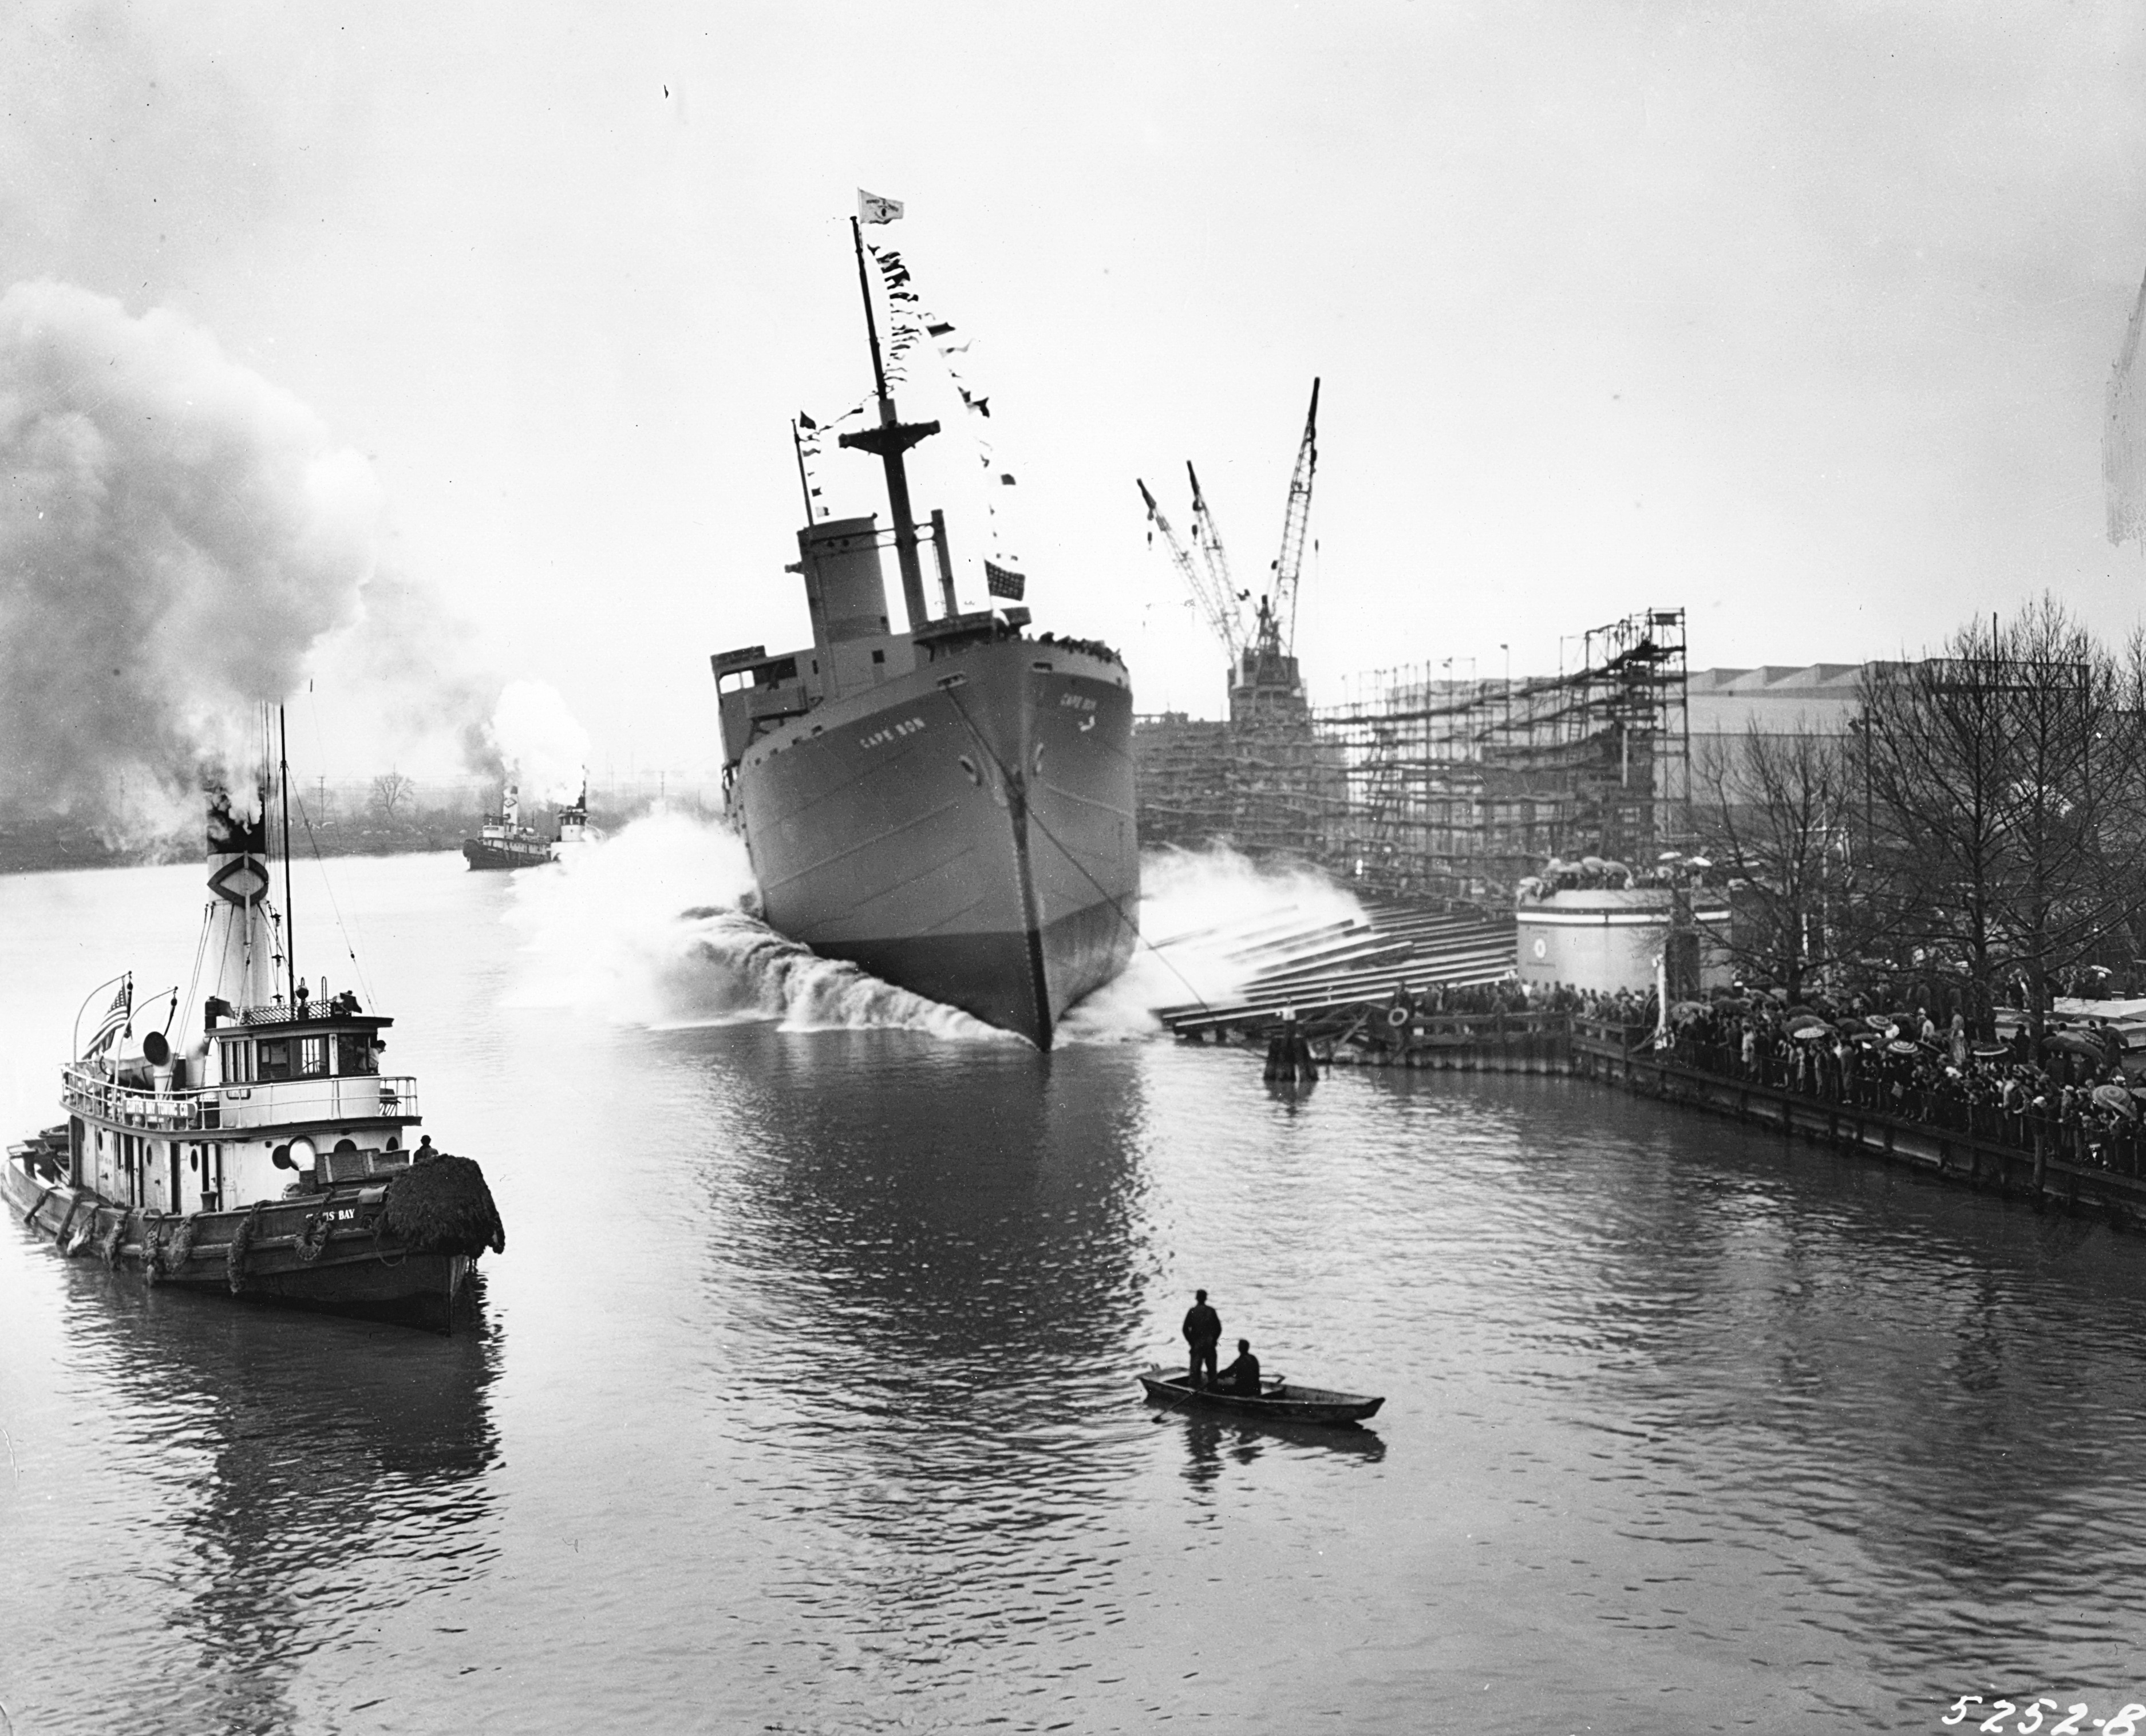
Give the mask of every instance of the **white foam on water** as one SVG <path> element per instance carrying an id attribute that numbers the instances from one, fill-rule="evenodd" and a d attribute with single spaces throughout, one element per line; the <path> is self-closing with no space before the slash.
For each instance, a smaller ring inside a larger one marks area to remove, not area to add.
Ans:
<path id="1" fill-rule="evenodd" d="M 754 918 L 742 907 L 754 884 L 744 843 L 725 826 L 678 813 L 658 811 L 576 850 L 553 866 L 517 871 L 507 921 L 521 935 L 525 968 L 510 1004 L 581 1010 L 621 1024 L 659 1028 L 768 1021 L 794 1030 L 878 1027 L 919 1030 L 950 1040 L 1020 1040 L 960 1011 L 888 984 L 846 962 L 823 958 Z"/>
<path id="2" fill-rule="evenodd" d="M 659 811 L 572 851 L 554 866 L 517 871 L 507 922 L 519 933 L 525 969 L 508 996 L 511 1005 L 574 1009 L 622 1025 L 661 1028 L 766 1021 L 794 1030 L 881 1027 L 920 1030 L 954 1041 L 1021 1041 L 963 1012 L 882 981 L 848 962 L 823 958 L 746 911 L 753 880 L 743 841 L 725 826 L 676 812 Z M 1139 1041 L 1162 1034 L 1155 1008 L 1231 1000 L 1274 956 L 1242 957 L 1249 945 L 1365 915 L 1353 895 L 1311 870 L 1269 867 L 1221 848 L 1150 851 L 1142 860 L 1141 938 L 1124 973 L 1070 1010 L 1056 1030 L 1060 1043 Z"/>
<path id="3" fill-rule="evenodd" d="M 1235 998 L 1249 978 L 1276 962 L 1273 954 L 1250 960 L 1240 955 L 1248 946 L 1344 920 L 1365 921 L 1365 915 L 1355 896 L 1313 870 L 1261 865 L 1219 845 L 1197 852 L 1173 848 L 1149 851 L 1142 858 L 1141 937 L 1124 972 L 1068 1010 L 1057 1028 L 1061 1042 L 1108 1042 L 1149 1039 L 1164 1031 L 1155 1009 L 1205 1002 L 1224 1005 Z"/>

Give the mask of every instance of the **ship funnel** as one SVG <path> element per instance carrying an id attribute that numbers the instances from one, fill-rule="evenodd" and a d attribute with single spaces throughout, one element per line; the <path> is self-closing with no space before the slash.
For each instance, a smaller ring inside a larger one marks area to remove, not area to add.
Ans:
<path id="1" fill-rule="evenodd" d="M 276 950 L 266 899 L 272 884 L 265 815 L 248 816 L 233 810 L 228 793 L 217 789 L 209 793 L 207 832 L 207 884 L 217 901 L 212 907 L 209 952 L 215 978 L 214 991 L 238 1009 L 272 1002 L 277 992 Z"/>

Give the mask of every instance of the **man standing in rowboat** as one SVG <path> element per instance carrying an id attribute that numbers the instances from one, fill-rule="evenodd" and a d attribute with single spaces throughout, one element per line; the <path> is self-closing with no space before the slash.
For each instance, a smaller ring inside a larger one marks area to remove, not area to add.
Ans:
<path id="1" fill-rule="evenodd" d="M 1216 1379 L 1217 1350 L 1222 1329 L 1218 1314 L 1207 1304 L 1207 1292 L 1203 1289 L 1195 1290 L 1195 1302 L 1185 1318 L 1182 1331 L 1190 1348 L 1189 1384 L 1195 1389 L 1200 1387 L 1203 1366 L 1210 1384 Z"/>

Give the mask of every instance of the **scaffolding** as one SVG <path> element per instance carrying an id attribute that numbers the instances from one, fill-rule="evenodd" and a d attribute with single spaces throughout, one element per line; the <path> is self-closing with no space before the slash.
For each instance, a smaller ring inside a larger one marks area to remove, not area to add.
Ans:
<path id="1" fill-rule="evenodd" d="M 1432 676 L 1427 666 L 1380 672 L 1355 683 L 1360 696 L 1315 714 L 1315 728 L 1345 770 L 1346 797 L 1325 841 L 1329 866 L 1375 890 L 1500 905 L 1510 902 L 1518 882 L 1554 857 L 1598 857 L 1641 868 L 1690 838 L 1684 611 L 1647 610 L 1585 632 L 1578 669 L 1520 681 Z"/>
<path id="2" fill-rule="evenodd" d="M 1341 705 L 1326 708 L 1235 705 L 1227 724 L 1171 716 L 1140 720 L 1135 736 L 1144 842 L 1192 846 L 1220 841 L 1254 855 L 1314 861 L 1370 892 L 1507 906 L 1519 881 L 1553 857 L 1596 856 L 1640 868 L 1690 840 L 1684 611 L 1643 611 L 1583 634 L 1579 667 L 1550 676 L 1495 681 L 1406 667 L 1358 678 Z"/>

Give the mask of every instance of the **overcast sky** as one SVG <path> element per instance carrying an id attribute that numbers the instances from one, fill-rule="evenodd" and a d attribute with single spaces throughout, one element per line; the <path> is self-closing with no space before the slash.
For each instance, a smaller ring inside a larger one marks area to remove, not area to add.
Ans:
<path id="1" fill-rule="evenodd" d="M 8 282 L 47 277 L 193 322 L 372 461 L 386 521 L 382 562 L 472 623 L 489 667 L 555 683 L 593 733 L 599 769 L 706 768 L 716 757 L 709 652 L 806 636 L 792 560 L 801 509 L 787 419 L 841 412 L 870 384 L 846 222 L 859 186 L 906 202 L 894 227 L 926 302 L 971 338 L 968 376 L 989 394 L 1036 624 L 1120 646 L 1142 709 L 1219 709 L 1221 658 L 1145 531 L 1136 475 L 1184 521 L 1184 460 L 1195 461 L 1243 577 L 1272 560 L 1310 379 L 1322 377 L 1321 457 L 1297 637 L 1316 700 L 1360 670 L 1455 658 L 1494 676 L 1557 667 L 1561 637 L 1643 606 L 1686 607 L 1693 666 L 1859 660 L 1929 644 L 1962 619 L 2052 587 L 2112 637 L 2140 621 L 2146 563 L 2104 541 L 2099 441 L 2105 386 L 2146 262 L 2146 16 L 2136 4 L 1702 6 L 1615 3 L 1189 6 L 371 4 L 346 8 L 212 0 L 84 7 L 18 1 L 0 24 L 0 216 Z M 914 405 L 949 423 L 919 459 L 919 505 L 946 504 L 957 552 L 982 551 L 980 471 L 953 401 L 921 361 Z M 843 454 L 824 465 L 831 501 L 881 513 L 871 460 Z"/>

